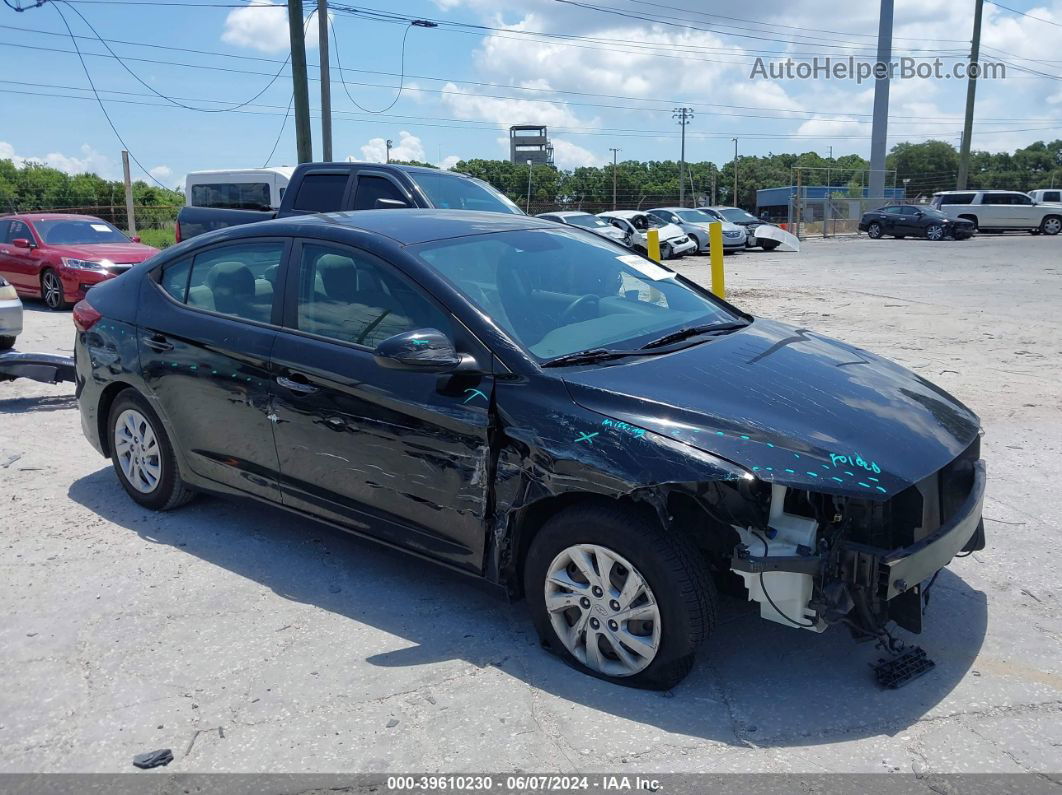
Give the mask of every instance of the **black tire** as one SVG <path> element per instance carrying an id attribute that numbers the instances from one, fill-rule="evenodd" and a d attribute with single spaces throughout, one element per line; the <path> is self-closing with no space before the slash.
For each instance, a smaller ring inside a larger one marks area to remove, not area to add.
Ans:
<path id="1" fill-rule="evenodd" d="M 944 227 L 940 224 L 930 224 L 925 230 L 925 235 L 928 240 L 935 241 L 940 241 L 944 239 L 945 235 Z"/>
<path id="2" fill-rule="evenodd" d="M 53 269 L 47 268 L 41 274 L 41 299 L 50 310 L 59 311 L 64 309 L 68 306 L 61 278 Z"/>
<path id="3" fill-rule="evenodd" d="M 173 449 L 161 421 L 146 400 L 133 389 L 127 389 L 118 395 L 112 404 L 108 418 L 107 429 L 112 465 L 122 486 L 133 500 L 142 506 L 156 511 L 168 511 L 187 503 L 194 495 L 194 491 L 186 485 L 180 475 Z M 158 449 L 157 459 L 161 469 L 161 475 L 152 490 L 144 492 L 132 485 L 122 468 L 115 442 L 115 426 L 121 414 L 130 409 L 136 411 L 146 420 L 157 441 Z"/>
<path id="4" fill-rule="evenodd" d="M 906 235 L 902 235 L 896 234 L 898 235 L 894 235 L 894 238 L 898 240 L 900 240 L 905 239 Z"/>
<path id="5" fill-rule="evenodd" d="M 1051 236 L 1057 235 L 1062 229 L 1062 216 L 1054 215 L 1044 217 L 1041 223 L 1040 230 L 1043 234 Z"/>
<path id="6" fill-rule="evenodd" d="M 661 526 L 658 522 L 628 506 L 612 505 L 588 505 L 569 508 L 549 519 L 533 539 L 526 557 L 523 571 L 525 590 L 533 621 L 544 645 L 579 671 L 621 685 L 659 690 L 669 689 L 681 681 L 691 670 L 697 646 L 712 633 L 716 618 L 716 593 L 701 557 L 687 539 Z M 630 676 L 610 676 L 582 664 L 557 636 L 546 607 L 545 582 L 550 565 L 560 553 L 576 544 L 594 544 L 602 546 L 626 559 L 649 585 L 660 612 L 660 639 L 658 651 L 647 667 Z"/>
<path id="7" fill-rule="evenodd" d="M 880 223 L 876 222 L 871 222 L 867 228 L 867 234 L 870 239 L 881 239 L 883 235 L 883 229 Z"/>
<path id="8" fill-rule="evenodd" d="M 777 241 L 765 241 L 759 244 L 762 250 L 767 251 L 772 251 L 777 248 L 781 244 Z"/>
<path id="9" fill-rule="evenodd" d="M 10 336 L 0 336 L 0 350 L 8 350 L 14 347 L 16 341 L 16 337 Z"/>

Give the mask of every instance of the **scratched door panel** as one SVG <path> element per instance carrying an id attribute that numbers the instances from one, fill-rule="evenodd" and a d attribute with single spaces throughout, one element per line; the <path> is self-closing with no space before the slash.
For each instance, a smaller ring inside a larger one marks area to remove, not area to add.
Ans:
<path id="1" fill-rule="evenodd" d="M 444 375 L 383 368 L 374 359 L 372 349 L 388 336 L 417 328 L 435 328 L 450 337 L 459 351 L 471 354 L 489 369 L 490 357 L 478 342 L 427 294 L 389 264 L 361 250 L 329 243 L 301 241 L 293 254 L 284 326 L 273 351 L 272 368 L 281 380 L 273 407 L 284 504 L 326 516 L 361 531 L 475 571 L 481 568 L 489 490 L 488 434 L 493 383 L 491 375 Z"/>

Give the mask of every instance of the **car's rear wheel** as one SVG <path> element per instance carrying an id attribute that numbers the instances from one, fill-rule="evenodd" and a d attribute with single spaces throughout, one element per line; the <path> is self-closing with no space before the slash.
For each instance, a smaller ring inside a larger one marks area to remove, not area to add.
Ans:
<path id="1" fill-rule="evenodd" d="M 140 395 L 128 388 L 116 398 L 111 406 L 108 423 L 112 463 L 119 480 L 131 498 L 142 506 L 155 510 L 169 510 L 186 503 L 194 494 L 180 476 L 172 446 L 157 415 Z"/>
<path id="2" fill-rule="evenodd" d="M 682 680 L 691 669 L 697 645 L 709 635 L 715 622 L 715 593 L 699 555 L 688 541 L 636 511 L 618 506 L 593 505 L 572 507 L 551 518 L 533 539 L 524 566 L 525 589 L 535 625 L 545 645 L 582 672 L 620 684 L 653 689 L 668 689 Z"/>
<path id="3" fill-rule="evenodd" d="M 66 302 L 62 282 L 58 274 L 53 269 L 45 269 L 41 275 L 41 296 L 47 307 L 53 310 L 60 310 L 66 307 Z"/>
<path id="4" fill-rule="evenodd" d="M 1041 221 L 1040 231 L 1047 235 L 1057 235 L 1062 229 L 1062 216 L 1048 216 Z"/>
<path id="5" fill-rule="evenodd" d="M 871 222 L 867 228 L 867 234 L 870 239 L 880 239 L 883 234 L 883 229 L 879 222 Z"/>
<path id="6" fill-rule="evenodd" d="M 926 233 L 926 238 L 932 241 L 938 241 L 943 240 L 945 235 L 943 226 L 939 224 L 932 224 L 926 228 L 925 235 Z"/>
<path id="7" fill-rule="evenodd" d="M 0 350 L 8 350 L 14 347 L 16 341 L 16 337 L 10 336 L 0 336 Z"/>

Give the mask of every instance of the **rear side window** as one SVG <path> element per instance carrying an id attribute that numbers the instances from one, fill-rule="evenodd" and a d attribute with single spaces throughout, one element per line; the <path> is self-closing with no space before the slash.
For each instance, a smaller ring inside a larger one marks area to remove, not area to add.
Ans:
<path id="1" fill-rule="evenodd" d="M 409 202 L 407 198 L 395 184 L 385 177 L 367 175 L 358 177 L 356 191 L 353 206 L 353 210 L 375 209 L 377 199 L 390 199 L 400 201 L 408 206 Z"/>
<path id="2" fill-rule="evenodd" d="M 283 242 L 243 242 L 209 250 L 194 257 L 188 282 L 186 303 L 190 306 L 239 318 L 265 323 L 271 322 L 274 295 L 279 293 L 277 281 L 284 249 Z M 175 275 L 174 283 L 179 283 L 179 275 Z"/>
<path id="3" fill-rule="evenodd" d="M 939 197 L 938 206 L 942 205 L 957 204 L 972 204 L 974 197 L 974 193 L 960 193 L 958 194 L 945 194 Z"/>
<path id="4" fill-rule="evenodd" d="M 348 178 L 347 174 L 311 174 L 304 176 L 293 204 L 293 209 L 298 210 L 317 212 L 335 212 L 342 209 L 342 201 Z"/>
<path id="5" fill-rule="evenodd" d="M 1058 202 L 1062 201 L 1062 191 L 1044 191 L 1042 201 L 1047 202 Z"/>
<path id="6" fill-rule="evenodd" d="M 270 187 L 268 183 L 216 183 L 193 185 L 191 189 L 191 206 L 203 207 L 237 209 L 264 210 L 270 209 Z"/>
<path id="7" fill-rule="evenodd" d="M 374 347 L 383 340 L 396 334 L 421 328 L 433 328 L 452 335 L 451 323 L 421 290 L 396 274 L 389 266 L 363 252 L 326 245 L 305 244 L 302 248 L 297 316 L 297 325 L 300 330 L 342 342 Z"/>
<path id="8" fill-rule="evenodd" d="M 178 302 L 184 303 L 186 300 L 189 277 L 192 261 L 190 257 L 166 266 L 163 270 L 160 280 L 160 284 L 165 291 Z"/>
<path id="9" fill-rule="evenodd" d="M 1015 201 L 1015 195 L 1007 193 L 985 193 L 983 197 L 982 203 L 989 205 L 1011 205 L 1019 203 Z"/>

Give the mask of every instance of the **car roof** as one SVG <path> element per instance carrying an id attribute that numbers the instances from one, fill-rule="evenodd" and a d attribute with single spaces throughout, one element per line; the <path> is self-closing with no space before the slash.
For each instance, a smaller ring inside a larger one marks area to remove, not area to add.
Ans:
<path id="1" fill-rule="evenodd" d="M 23 213 L 19 214 L 12 214 L 0 215 L 0 220 L 18 220 L 32 222 L 54 220 L 68 220 L 91 221 L 106 223 L 104 220 L 94 216 L 77 214 L 61 213 Z"/>
<path id="2" fill-rule="evenodd" d="M 558 227 L 555 222 L 524 215 L 463 210 L 412 209 L 377 209 L 315 214 L 281 218 L 249 225 L 266 234 L 274 234 L 286 227 L 292 227 L 296 235 L 299 228 L 307 226 L 331 226 L 366 232 L 386 237 L 402 245 L 408 245 L 451 238 L 525 229 L 543 229 L 557 231 Z"/>
<path id="3" fill-rule="evenodd" d="M 593 214 L 583 211 L 553 211 L 549 212 L 537 214 L 540 216 L 547 215 L 559 217 L 587 216 Z"/>
<path id="4" fill-rule="evenodd" d="M 605 211 L 598 214 L 602 216 L 615 217 L 626 219 L 639 215 L 645 215 L 649 211 L 635 210 L 614 210 L 610 211 Z"/>

